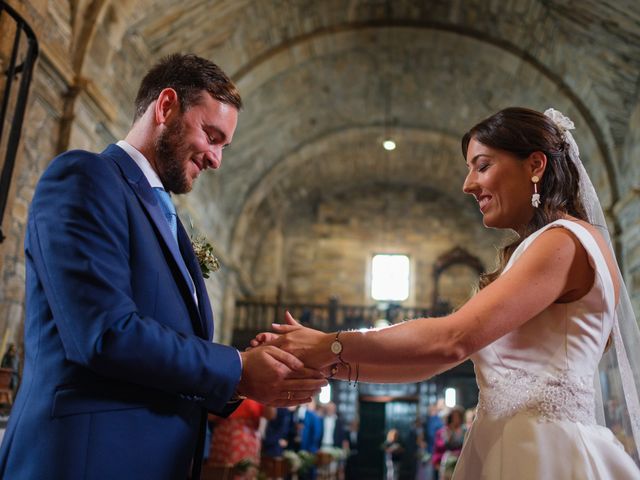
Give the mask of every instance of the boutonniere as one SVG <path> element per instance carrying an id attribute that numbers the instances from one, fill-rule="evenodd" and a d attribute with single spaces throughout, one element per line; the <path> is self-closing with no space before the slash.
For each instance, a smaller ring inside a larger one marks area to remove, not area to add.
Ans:
<path id="1" fill-rule="evenodd" d="M 221 268 L 221 265 L 218 259 L 214 254 L 214 248 L 212 244 L 208 242 L 206 238 L 202 235 L 197 234 L 191 218 L 189 216 L 189 224 L 191 233 L 190 238 L 193 250 L 199 264 L 202 274 L 205 279 L 209 278 L 211 273 L 215 272 Z"/>
<path id="2" fill-rule="evenodd" d="M 203 277 L 206 279 L 210 277 L 210 274 L 215 272 L 220 269 L 221 265 L 218 259 L 214 254 L 214 248 L 203 235 L 196 234 L 192 219 L 189 217 L 189 224 L 191 232 L 190 237 L 191 242 L 194 253 L 199 263 Z"/>
<path id="3" fill-rule="evenodd" d="M 204 278 L 209 278 L 210 274 L 215 272 L 220 269 L 221 265 L 218 259 L 214 254 L 214 248 L 203 236 L 192 236 L 191 239 L 192 246 L 196 257 L 198 261 Z"/>

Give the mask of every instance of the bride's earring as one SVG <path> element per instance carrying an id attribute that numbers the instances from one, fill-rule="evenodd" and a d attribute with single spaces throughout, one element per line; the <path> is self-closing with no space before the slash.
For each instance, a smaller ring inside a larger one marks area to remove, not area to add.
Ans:
<path id="1" fill-rule="evenodd" d="M 533 207 L 537 208 L 541 205 L 540 195 L 537 190 L 537 184 L 540 180 L 538 176 L 533 176 L 531 179 L 534 185 L 534 192 L 532 196 L 531 203 Z"/>

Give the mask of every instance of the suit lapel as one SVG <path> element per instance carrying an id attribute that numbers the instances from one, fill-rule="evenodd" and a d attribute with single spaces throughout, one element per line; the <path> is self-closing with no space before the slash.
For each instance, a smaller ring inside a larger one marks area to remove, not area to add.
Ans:
<path id="1" fill-rule="evenodd" d="M 207 333 L 205 328 L 203 332 L 200 316 L 193 297 L 191 293 L 192 289 L 192 282 L 184 260 L 174 239 L 167 221 L 152 189 L 141 170 L 131 158 L 119 147 L 111 144 L 103 153 L 113 159 L 119 166 L 127 181 L 138 198 L 142 206 L 159 234 L 160 240 L 169 251 L 174 262 L 180 273 L 179 278 L 175 278 L 186 294 L 188 305 L 198 318 L 196 331 L 201 335 Z"/>
<path id="2" fill-rule="evenodd" d="M 178 241 L 181 255 L 193 279 L 198 300 L 198 305 L 202 329 L 206 338 L 212 339 L 213 333 L 213 323 L 212 312 L 204 281 L 200 267 L 189 238 L 180 220 L 178 218 Z"/>

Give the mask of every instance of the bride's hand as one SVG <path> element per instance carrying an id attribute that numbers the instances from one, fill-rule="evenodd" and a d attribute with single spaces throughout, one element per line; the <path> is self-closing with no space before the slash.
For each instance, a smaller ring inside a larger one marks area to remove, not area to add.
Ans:
<path id="1" fill-rule="evenodd" d="M 244 350 L 249 350 L 252 348 L 264 345 L 274 345 L 276 340 L 281 336 L 277 333 L 271 332 L 261 332 L 254 337 L 250 342 L 250 346 Z M 287 310 L 285 316 L 285 320 L 289 325 L 296 326 L 301 326 L 291 315 Z M 271 327 L 280 326 L 280 324 L 273 323 Z"/>
<path id="2" fill-rule="evenodd" d="M 269 333 L 259 334 L 255 339 L 266 340 L 299 358 L 307 367 L 321 369 L 331 364 L 333 359 L 331 355 L 330 346 L 332 339 L 331 335 L 303 326 L 294 319 L 289 312 L 286 312 L 285 319 L 287 324 L 273 324 L 272 327 L 275 333 Z"/>
<path id="3" fill-rule="evenodd" d="M 275 342 L 280 336 L 279 334 L 272 332 L 261 332 L 254 337 L 250 342 L 250 347 L 244 350 L 249 350 L 252 348 L 264 345 L 270 345 L 275 344 Z M 296 326 L 302 326 L 292 316 L 287 310 L 285 316 L 285 320 L 289 325 Z M 277 326 L 281 325 L 273 323 L 271 327 Z"/>
<path id="4" fill-rule="evenodd" d="M 263 332 L 256 335 L 250 342 L 250 346 L 245 349 L 246 350 L 263 345 L 269 345 L 274 343 L 277 338 L 279 338 L 278 334 L 271 332 Z"/>

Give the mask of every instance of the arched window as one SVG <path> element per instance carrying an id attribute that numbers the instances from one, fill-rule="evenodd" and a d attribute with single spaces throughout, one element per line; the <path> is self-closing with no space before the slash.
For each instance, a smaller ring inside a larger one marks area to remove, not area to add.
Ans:
<path id="1" fill-rule="evenodd" d="M 452 305 L 449 298 L 445 298 L 442 293 L 442 284 L 443 276 L 448 270 L 457 266 L 462 266 L 467 268 L 474 272 L 476 277 L 480 275 L 484 270 L 484 266 L 479 259 L 460 247 L 456 247 L 437 258 L 433 268 L 433 278 L 434 286 L 432 304 L 434 311 L 438 314 L 448 314 L 455 305 Z M 470 285 L 467 286 L 470 294 Z M 459 279 L 455 282 L 459 284 Z"/>

